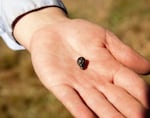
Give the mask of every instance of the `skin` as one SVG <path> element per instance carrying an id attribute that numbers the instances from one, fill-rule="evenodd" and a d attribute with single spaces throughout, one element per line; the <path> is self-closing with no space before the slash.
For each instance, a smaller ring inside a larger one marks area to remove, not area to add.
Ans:
<path id="1" fill-rule="evenodd" d="M 57 97 L 66 107 L 70 111 L 74 117 L 79 118 L 92 118 L 96 117 L 105 118 L 146 118 L 145 113 L 150 107 L 149 105 L 150 99 L 148 95 L 150 90 L 148 85 L 140 78 L 138 74 L 148 74 L 150 71 L 150 62 L 141 56 L 133 50 L 121 42 L 114 34 L 103 28 L 97 25 L 87 21 L 79 19 L 69 19 L 60 8 L 47 8 L 45 9 L 28 14 L 19 20 L 14 30 L 14 34 L 17 40 L 21 44 L 29 51 L 31 55 L 32 61 L 35 71 L 43 85 Z M 82 56 L 89 60 L 89 63 L 87 69 L 83 70 L 77 65 L 77 59 Z"/>

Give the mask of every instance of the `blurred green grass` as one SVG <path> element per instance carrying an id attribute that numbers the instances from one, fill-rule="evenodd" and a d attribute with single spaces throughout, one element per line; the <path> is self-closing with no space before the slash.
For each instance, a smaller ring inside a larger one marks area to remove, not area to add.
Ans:
<path id="1" fill-rule="evenodd" d="M 16 52 L 12 51 L 6 47 L 2 40 L 0 40 L 0 118 L 71 118 L 72 116 L 63 106 L 49 91 L 45 89 L 37 78 L 33 70 L 32 65 L 30 59 L 30 55 L 25 51 L 20 51 Z M 112 0 L 86 0 L 86 2 L 81 0 L 63 0 L 67 7 L 71 18 L 81 18 L 86 19 L 107 28 L 112 31 L 124 42 L 128 45 L 133 48 L 146 58 L 150 60 L 150 0 L 116 0 L 118 1 Z M 145 77 L 141 77 L 150 83 L 150 75 Z"/>

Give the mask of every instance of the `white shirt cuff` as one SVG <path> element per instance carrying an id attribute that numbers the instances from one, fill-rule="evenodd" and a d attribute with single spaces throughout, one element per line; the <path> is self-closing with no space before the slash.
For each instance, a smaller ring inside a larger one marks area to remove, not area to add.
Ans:
<path id="1" fill-rule="evenodd" d="M 35 9 L 38 9 L 42 7 L 49 7 L 54 6 L 58 7 L 62 9 L 66 12 L 68 12 L 67 11 L 61 0 L 0 0 L 0 35 L 9 48 L 11 48 L 13 50 L 21 50 L 25 49 L 25 48 L 17 43 L 12 35 L 12 24 L 15 20 L 15 19 L 23 14 L 24 14 Z"/>

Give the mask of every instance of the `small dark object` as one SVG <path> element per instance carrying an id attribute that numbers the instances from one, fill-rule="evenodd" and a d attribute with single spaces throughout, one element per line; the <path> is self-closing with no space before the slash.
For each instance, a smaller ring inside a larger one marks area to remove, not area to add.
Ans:
<path id="1" fill-rule="evenodd" d="M 77 60 L 77 63 L 83 71 L 85 69 L 87 68 L 88 61 L 83 57 L 79 57 Z"/>

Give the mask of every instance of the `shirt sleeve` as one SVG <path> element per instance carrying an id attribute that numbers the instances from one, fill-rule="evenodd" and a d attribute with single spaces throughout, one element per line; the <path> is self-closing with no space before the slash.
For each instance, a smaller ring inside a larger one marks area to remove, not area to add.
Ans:
<path id="1" fill-rule="evenodd" d="M 44 7 L 58 7 L 62 9 L 67 13 L 67 11 L 64 5 L 61 0 L 0 0 L 0 35 L 9 48 L 11 48 L 13 50 L 21 50 L 25 49 L 25 48 L 17 43 L 12 34 L 12 25 L 15 20 L 20 16 L 24 14 L 34 10 L 37 9 Z"/>

